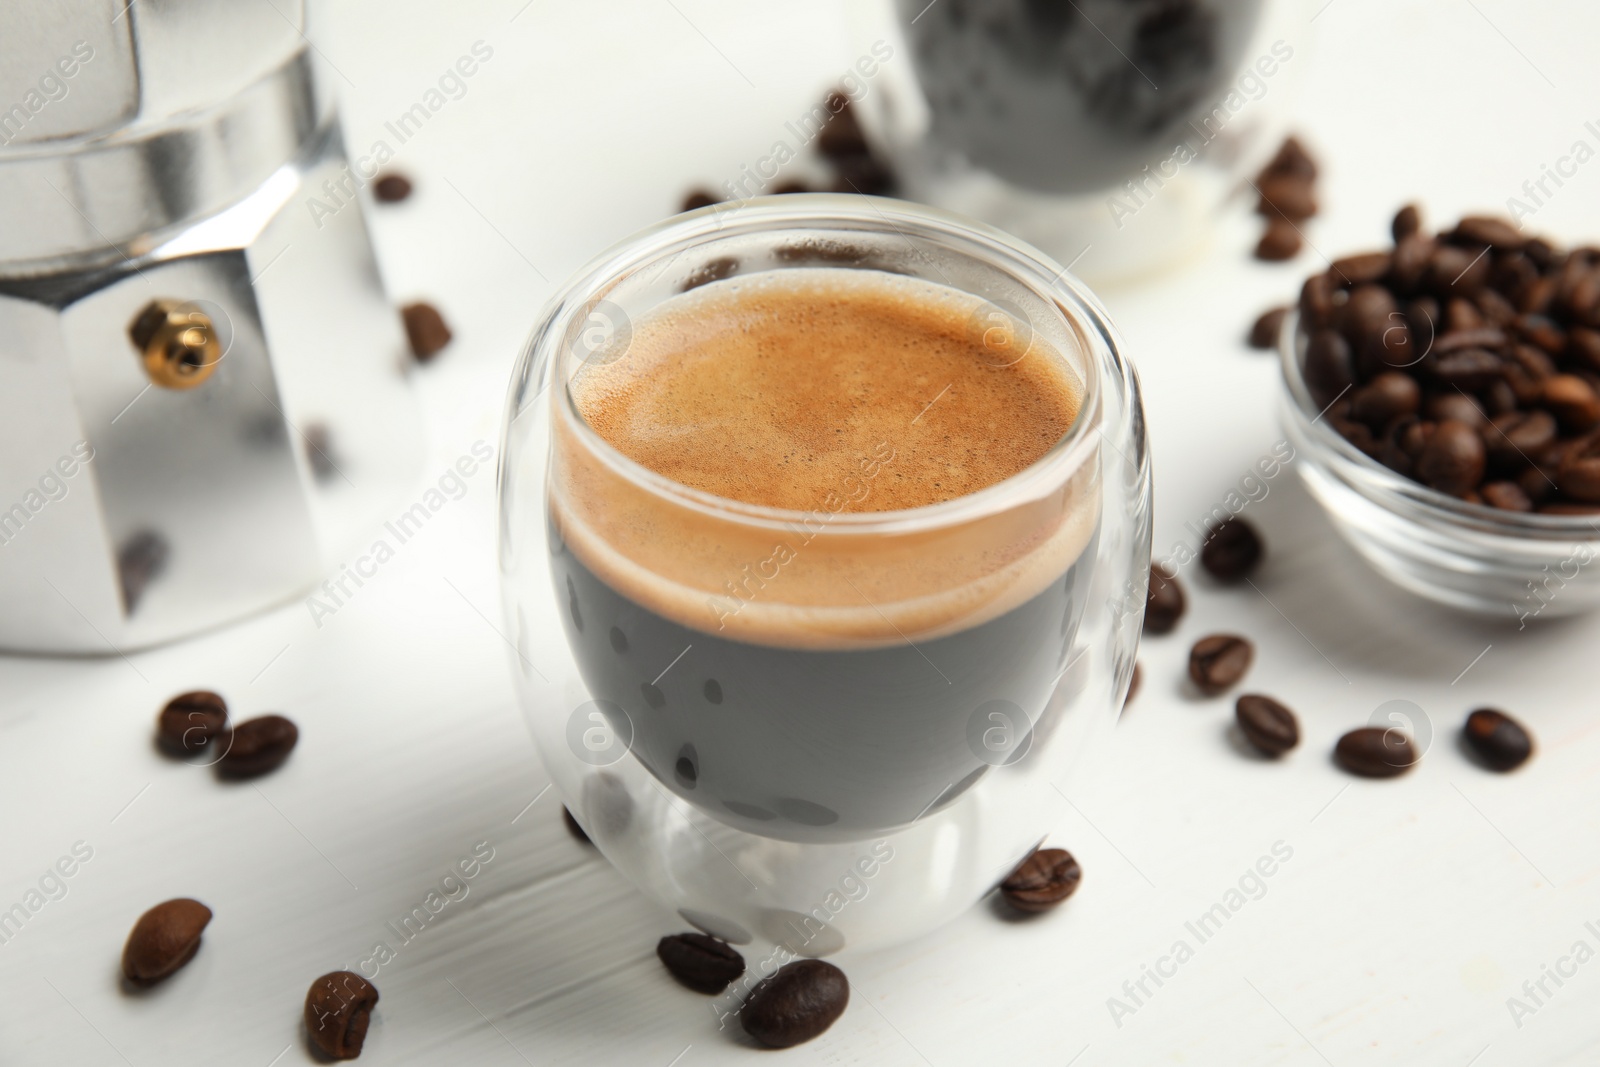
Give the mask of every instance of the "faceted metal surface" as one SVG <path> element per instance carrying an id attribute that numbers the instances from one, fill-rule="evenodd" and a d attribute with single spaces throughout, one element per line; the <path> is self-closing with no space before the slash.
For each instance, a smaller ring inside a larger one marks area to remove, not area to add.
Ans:
<path id="1" fill-rule="evenodd" d="M 283 165 L 238 205 L 184 229 L 147 254 L 111 265 L 0 281 L 0 599 L 0 648 L 105 653 L 171 640 L 291 598 L 319 579 L 340 552 L 409 486 L 422 454 L 415 407 L 403 377 L 409 362 L 396 315 L 383 292 L 359 209 L 313 220 L 305 200 L 345 166 L 336 126 L 328 128 L 301 161 Z M 153 387 L 127 331 L 143 308 L 161 297 L 193 303 L 214 320 L 225 352 L 211 375 L 194 389 Z"/>

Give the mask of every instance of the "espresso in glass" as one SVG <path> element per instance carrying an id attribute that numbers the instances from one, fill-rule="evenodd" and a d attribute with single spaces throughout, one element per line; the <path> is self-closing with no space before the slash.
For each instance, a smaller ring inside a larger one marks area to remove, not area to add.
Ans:
<path id="1" fill-rule="evenodd" d="M 1026 754 L 1033 734 L 1050 729 L 1045 705 L 1068 663 L 1099 529 L 1098 464 L 1077 463 L 1064 473 L 1044 469 L 1074 435 L 1087 390 L 1073 363 L 1011 312 L 951 286 L 886 271 L 819 266 L 765 271 L 709 282 L 657 304 L 591 355 L 565 384 L 574 418 L 555 427 L 548 495 L 552 571 L 568 639 L 593 702 L 661 786 L 722 821 L 753 833 L 799 841 L 856 839 L 902 827 L 957 800 L 985 774 Z"/>

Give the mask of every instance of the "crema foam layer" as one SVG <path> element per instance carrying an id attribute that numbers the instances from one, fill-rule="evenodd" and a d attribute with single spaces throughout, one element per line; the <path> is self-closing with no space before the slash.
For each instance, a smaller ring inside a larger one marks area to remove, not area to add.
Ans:
<path id="1" fill-rule="evenodd" d="M 996 308 L 954 288 L 883 272 L 820 268 L 773 271 L 715 282 L 669 300 L 633 322 L 617 351 L 601 351 L 567 385 L 584 422 L 619 453 L 660 475 L 715 496 L 796 513 L 792 521 L 763 525 L 712 515 L 642 488 L 593 451 L 557 412 L 550 504 L 554 526 L 581 562 L 624 596 L 685 625 L 739 640 L 793 647 L 870 647 L 956 633 L 1021 604 L 1065 572 L 1090 540 L 1099 518 L 1098 463 L 1087 461 L 1051 490 L 1034 492 L 981 518 L 907 534 L 859 534 L 834 521 L 846 513 L 898 511 L 949 501 L 1002 482 L 1043 458 L 1080 416 L 1084 387 L 1069 362 L 1043 339 L 995 318 Z"/>

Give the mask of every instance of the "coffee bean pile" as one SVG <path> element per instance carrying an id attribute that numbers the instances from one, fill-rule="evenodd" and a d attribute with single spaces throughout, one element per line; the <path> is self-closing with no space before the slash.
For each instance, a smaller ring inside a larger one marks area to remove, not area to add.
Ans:
<path id="1" fill-rule="evenodd" d="M 1371 778 L 1390 778 L 1405 773 L 1422 758 L 1412 739 L 1399 729 L 1370 726 L 1347 731 L 1337 742 L 1333 755 L 1335 763 L 1350 774 Z M 1461 733 L 1467 748 L 1485 768 L 1509 772 L 1528 760 L 1535 747 L 1527 728 L 1503 711 L 1484 708 L 1470 713 Z M 1188 662 L 1188 678 L 1202 696 L 1217 697 L 1241 683 L 1254 659 L 1254 645 L 1246 638 L 1232 634 L 1211 634 L 1193 643 Z M 1236 699 L 1234 722 L 1240 736 L 1261 755 L 1278 759 L 1298 746 L 1301 734 L 1296 713 L 1275 698 L 1260 693 L 1245 693 Z M 1212 526 L 1199 555 L 1203 567 L 1222 583 L 1240 582 L 1259 565 L 1266 552 L 1259 534 L 1249 522 L 1236 516 Z M 1185 612 L 1188 599 L 1177 577 L 1152 564 L 1147 592 L 1144 634 L 1159 635 L 1174 632 Z"/>
<path id="2" fill-rule="evenodd" d="M 1318 171 L 1317 164 L 1299 140 L 1291 136 L 1283 144 L 1275 156 L 1257 177 L 1254 184 L 1259 194 L 1257 212 L 1267 220 L 1266 229 L 1255 250 L 1256 258 L 1266 261 L 1284 261 L 1298 254 L 1304 242 L 1299 228 L 1318 211 L 1315 188 Z"/>
<path id="3" fill-rule="evenodd" d="M 1407 206 L 1393 219 L 1394 248 L 1345 257 L 1306 281 L 1299 302 L 1300 328 L 1307 342 L 1301 369 L 1308 389 L 1330 424 L 1361 452 L 1398 473 L 1457 499 L 1506 511 L 1574 515 L 1600 515 L 1600 247 L 1564 251 L 1542 238 L 1525 236 L 1506 220 L 1473 216 L 1434 236 L 1423 232 L 1419 211 Z"/>
<path id="4" fill-rule="evenodd" d="M 826 95 L 823 105 L 830 115 L 816 137 L 817 153 L 835 175 L 826 186 L 814 187 L 800 180 L 786 180 L 765 191 L 771 195 L 824 191 L 881 196 L 896 195 L 898 181 L 887 161 L 873 151 L 854 112 L 852 103 L 843 91 L 836 89 Z M 684 197 L 680 210 L 687 212 L 722 202 L 721 197 L 705 189 L 695 189 Z"/>
<path id="5" fill-rule="evenodd" d="M 209 691 L 193 691 L 176 696 L 159 711 L 157 719 L 156 743 L 165 753 L 178 758 L 221 751 L 211 761 L 220 777 L 238 779 L 252 778 L 274 771 L 287 760 L 298 740 L 298 729 L 292 721 L 282 715 L 266 715 L 230 727 L 226 702 L 220 695 Z"/>

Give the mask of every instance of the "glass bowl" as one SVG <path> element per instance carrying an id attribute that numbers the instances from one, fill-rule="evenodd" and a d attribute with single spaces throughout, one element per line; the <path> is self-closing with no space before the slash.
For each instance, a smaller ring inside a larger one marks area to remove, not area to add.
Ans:
<path id="1" fill-rule="evenodd" d="M 1485 615 L 1515 618 L 1521 627 L 1534 618 L 1576 614 L 1600 607 L 1600 567 L 1592 565 L 1600 550 L 1600 517 L 1518 513 L 1463 501 L 1396 473 L 1355 447 L 1324 420 L 1301 374 L 1307 339 L 1298 324 L 1297 311 L 1285 317 L 1279 344 L 1283 385 L 1279 414 L 1287 438 L 1297 452 L 1299 473 L 1312 496 L 1320 503 L 1340 535 L 1383 576 L 1401 587 L 1439 603 Z"/>
<path id="2" fill-rule="evenodd" d="M 1294 96 L 1310 59 L 1307 0 L 1082 0 L 1075 4 L 1040 4 L 1025 0 L 873 0 L 852 6 L 852 35 L 860 59 L 841 84 L 860 109 L 868 136 L 892 163 L 903 196 L 985 220 L 1034 244 L 1095 283 L 1125 281 L 1193 255 L 1203 248 L 1227 199 L 1257 196 L 1249 183 L 1287 134 Z"/>
<path id="3" fill-rule="evenodd" d="M 1039 843 L 1066 807 L 1061 794 L 1114 725 L 1130 678 L 1143 615 L 1150 540 L 1149 464 L 1137 380 L 1103 308 L 1083 286 L 1038 252 L 991 228 L 906 202 L 840 195 L 789 195 L 684 214 L 636 235 L 585 266 L 544 309 L 514 372 L 504 430 L 499 492 L 501 582 L 521 705 L 555 789 L 599 850 L 641 890 L 695 927 L 736 944 L 762 940 L 792 955 L 815 956 L 900 942 L 930 930 L 978 901 Z M 783 271 L 880 271 L 886 284 L 942 286 L 972 304 L 974 337 L 1042 338 L 1083 386 L 1082 406 L 1069 433 L 1030 467 L 992 487 L 936 505 L 882 512 L 786 512 L 728 500 L 676 483 L 627 459 L 585 424 L 568 384 L 590 364 L 625 358 L 634 323 L 698 285 L 770 285 Z M 983 588 L 1014 547 L 1045 543 L 1074 522 L 1074 558 L 1046 574 L 1020 607 L 997 607 L 979 622 L 923 624 L 932 582 L 994 600 Z M 982 530 L 1005 530 L 1002 552 L 949 552 Z M 841 647 L 831 638 L 864 625 L 877 637 Z M 951 577 L 946 557 L 983 571 Z M 804 641 L 783 627 L 796 614 L 805 620 Z M 680 567 L 691 552 L 717 565 Z"/>

